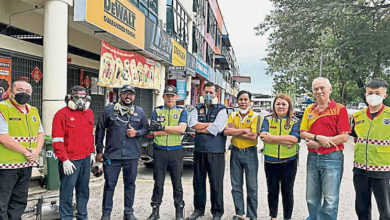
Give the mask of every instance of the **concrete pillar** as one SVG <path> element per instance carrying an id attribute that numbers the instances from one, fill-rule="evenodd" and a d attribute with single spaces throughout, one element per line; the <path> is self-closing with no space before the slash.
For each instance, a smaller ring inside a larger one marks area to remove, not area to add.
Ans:
<path id="1" fill-rule="evenodd" d="M 163 97 L 163 93 L 165 86 L 165 79 L 166 73 L 165 75 L 166 69 L 167 68 L 163 65 L 161 65 L 160 78 L 160 83 L 159 94 L 155 94 L 154 96 L 155 100 L 154 101 L 155 105 L 154 107 L 160 106 L 164 104 Z"/>
<path id="2" fill-rule="evenodd" d="M 52 120 L 56 112 L 65 105 L 64 100 L 67 88 L 67 56 L 68 34 L 68 5 L 65 1 L 57 0 L 46 0 L 44 6 L 44 37 L 43 48 L 44 52 L 43 65 L 43 87 L 42 110 L 42 123 L 46 134 L 51 136 Z"/>
<path id="3" fill-rule="evenodd" d="M 186 105 L 190 105 L 191 103 L 191 86 L 192 76 L 188 75 L 186 77 L 186 87 L 187 95 L 185 101 L 184 99 L 184 104 Z"/>
<path id="4" fill-rule="evenodd" d="M 221 91 L 220 95 L 221 93 L 220 103 L 224 104 L 225 106 L 225 92 L 222 88 Z"/>

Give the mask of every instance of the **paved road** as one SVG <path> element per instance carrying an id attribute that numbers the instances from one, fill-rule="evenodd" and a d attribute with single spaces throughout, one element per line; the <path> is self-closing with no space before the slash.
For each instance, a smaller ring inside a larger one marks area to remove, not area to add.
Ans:
<path id="1" fill-rule="evenodd" d="M 344 152 L 345 157 L 344 166 L 344 174 L 341 186 L 339 212 L 338 219 L 345 220 L 357 219 L 354 210 L 354 203 L 355 197 L 352 179 L 352 169 L 353 153 L 351 139 L 346 145 Z M 151 211 L 150 202 L 153 186 L 153 170 L 140 164 L 136 188 L 136 194 L 134 207 L 136 216 L 140 219 L 146 219 Z M 295 202 L 294 206 L 293 219 L 301 220 L 307 217 L 307 211 L 305 197 L 306 160 L 307 152 L 306 148 L 302 145 L 300 152 L 300 157 L 298 171 L 295 183 L 294 194 L 295 192 Z M 94 220 L 100 218 L 101 212 L 101 204 L 104 181 L 102 177 L 98 178 L 92 177 L 90 185 L 91 192 L 90 201 L 88 207 L 90 219 Z M 268 215 L 267 198 L 266 199 L 267 191 L 263 163 L 262 159 L 259 159 L 259 197 L 258 219 L 269 219 Z M 226 152 L 226 163 L 224 189 L 225 213 L 222 219 L 230 219 L 234 214 L 234 207 L 231 192 L 229 169 L 229 160 L 230 152 Z M 160 211 L 162 220 L 170 219 L 174 219 L 174 209 L 172 195 L 172 189 L 169 176 L 167 176 L 163 200 Z M 186 204 L 185 209 L 186 216 L 192 212 L 193 208 L 192 202 L 193 198 L 192 179 L 192 166 L 185 166 L 183 178 L 184 198 Z M 114 197 L 115 204 L 111 219 L 122 219 L 123 207 L 123 182 L 121 177 Z M 204 219 L 213 219 L 210 210 L 210 202 L 208 200 Z M 373 219 L 378 219 L 378 213 L 374 200 L 373 209 Z M 278 219 L 282 219 L 282 208 L 280 202 Z M 25 219 L 33 219 L 31 218 L 22 218 Z"/>

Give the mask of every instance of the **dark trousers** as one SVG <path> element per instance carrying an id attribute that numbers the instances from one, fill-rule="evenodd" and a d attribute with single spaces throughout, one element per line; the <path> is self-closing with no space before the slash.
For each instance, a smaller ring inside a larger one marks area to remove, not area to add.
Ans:
<path id="1" fill-rule="evenodd" d="M 76 188 L 76 202 L 77 214 L 76 218 L 79 220 L 84 219 L 88 219 L 87 214 L 87 205 L 89 198 L 89 183 L 91 170 L 90 157 L 86 158 L 72 161 L 72 162 L 76 168 L 72 175 L 65 175 L 63 171 L 63 167 L 61 161 L 59 164 L 59 172 L 61 184 L 60 187 L 60 205 L 59 209 L 61 218 L 63 220 L 73 220 L 73 202 L 72 204 L 73 196 L 73 192 Z"/>
<path id="2" fill-rule="evenodd" d="M 154 186 L 152 200 L 152 206 L 155 205 L 159 206 L 161 204 L 163 195 L 164 183 L 167 170 L 170 175 L 173 188 L 173 192 L 174 204 L 175 207 L 180 207 L 184 206 L 183 196 L 183 192 L 181 179 L 183 171 L 183 149 L 171 150 L 165 150 L 154 148 L 153 154 L 154 168 L 153 176 L 154 180 Z"/>
<path id="3" fill-rule="evenodd" d="M 28 168 L 8 169 L 0 169 L 0 220 L 20 220 L 23 213 L 26 207 L 27 203 L 28 192 L 28 188 L 31 176 L 32 167 L 26 167 Z"/>
<path id="4" fill-rule="evenodd" d="M 284 219 L 291 219 L 293 208 L 294 203 L 293 192 L 294 183 L 297 170 L 297 159 L 291 160 L 283 163 L 270 163 L 266 162 L 264 164 L 268 190 L 268 203 L 270 216 L 273 218 L 277 218 L 278 208 L 278 203 L 280 188 L 281 188 L 282 195 L 283 211 Z"/>
<path id="5" fill-rule="evenodd" d="M 124 193 L 124 215 L 133 214 L 133 207 L 135 192 L 135 183 L 137 175 L 138 162 L 138 158 L 136 159 L 112 160 L 110 165 L 105 161 L 103 164 L 104 175 L 105 181 L 103 197 L 103 202 L 102 209 L 103 215 L 109 216 L 111 213 L 113 205 L 113 197 L 115 189 L 121 169 L 123 168 Z"/>
<path id="6" fill-rule="evenodd" d="M 358 173 L 354 173 L 353 179 L 356 195 L 355 206 L 355 210 L 359 220 L 371 220 L 371 197 L 373 192 L 375 197 L 380 215 L 380 220 L 390 220 L 390 184 L 389 179 L 385 179 L 371 178 L 364 174 Z"/>
<path id="7" fill-rule="evenodd" d="M 225 167 L 225 153 L 204 153 L 194 151 L 194 176 L 193 180 L 194 196 L 194 205 L 195 211 L 204 215 L 206 203 L 206 180 L 207 174 L 209 178 L 211 199 L 211 212 L 213 216 L 222 216 L 224 212 L 223 199 L 223 183 Z"/>

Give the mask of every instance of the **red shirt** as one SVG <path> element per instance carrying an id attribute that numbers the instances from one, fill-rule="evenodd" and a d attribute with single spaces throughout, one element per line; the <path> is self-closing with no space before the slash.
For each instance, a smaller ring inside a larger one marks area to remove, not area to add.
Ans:
<path id="1" fill-rule="evenodd" d="M 52 144 L 55 155 L 62 161 L 71 160 L 79 160 L 88 157 L 90 153 L 95 152 L 94 145 L 93 127 L 94 123 L 94 115 L 92 110 L 88 109 L 83 111 L 73 110 L 69 109 L 68 107 L 64 107 L 58 111 L 55 115 L 53 119 L 52 128 Z"/>
<path id="2" fill-rule="evenodd" d="M 305 131 L 314 134 L 319 135 L 323 135 L 329 137 L 333 137 L 341 134 L 350 133 L 350 128 L 348 114 L 345 106 L 341 105 L 343 104 L 336 103 L 332 98 L 329 103 L 328 108 L 321 113 L 317 107 L 317 103 L 310 105 L 306 108 L 302 119 L 300 128 L 301 132 Z M 307 148 L 311 152 L 325 154 L 345 149 L 343 144 L 339 144 L 337 147 L 333 146 L 331 148 L 327 148 L 321 147 L 317 149 Z"/>

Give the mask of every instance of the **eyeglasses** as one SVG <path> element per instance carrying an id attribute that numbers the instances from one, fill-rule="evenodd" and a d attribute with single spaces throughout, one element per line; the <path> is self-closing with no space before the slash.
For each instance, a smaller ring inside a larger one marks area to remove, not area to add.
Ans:
<path id="1" fill-rule="evenodd" d="M 135 94 L 131 92 L 124 92 L 120 94 L 123 95 L 127 97 L 128 96 L 133 97 L 131 96 L 135 96 Z"/>

